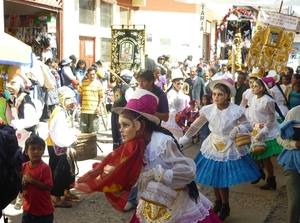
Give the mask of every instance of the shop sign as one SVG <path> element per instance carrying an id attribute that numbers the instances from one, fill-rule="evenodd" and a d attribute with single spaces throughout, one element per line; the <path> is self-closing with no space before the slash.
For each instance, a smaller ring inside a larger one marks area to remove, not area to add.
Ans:
<path id="1" fill-rule="evenodd" d="M 206 18 L 205 14 L 205 10 L 206 8 L 204 2 L 202 5 L 201 3 L 200 10 L 200 31 L 203 32 L 205 31 Z"/>

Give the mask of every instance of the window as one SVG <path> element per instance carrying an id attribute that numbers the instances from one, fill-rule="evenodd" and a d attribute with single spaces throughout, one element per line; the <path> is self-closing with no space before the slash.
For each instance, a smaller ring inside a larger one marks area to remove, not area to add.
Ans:
<path id="1" fill-rule="evenodd" d="M 100 57 L 102 61 L 106 62 L 110 62 L 111 52 L 111 39 L 109 38 L 102 38 L 100 39 L 100 43 L 101 49 L 100 50 L 101 54 Z"/>
<path id="2" fill-rule="evenodd" d="M 112 4 L 105 2 L 102 0 L 101 0 L 100 7 L 100 27 L 109 28 L 110 28 L 112 20 Z"/>
<path id="3" fill-rule="evenodd" d="M 84 24 L 94 25 L 95 23 L 95 0 L 79 0 L 79 23 Z"/>

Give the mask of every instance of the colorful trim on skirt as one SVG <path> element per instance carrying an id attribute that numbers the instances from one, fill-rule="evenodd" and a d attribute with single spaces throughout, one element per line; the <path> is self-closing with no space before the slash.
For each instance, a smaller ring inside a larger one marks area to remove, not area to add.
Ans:
<path id="1" fill-rule="evenodd" d="M 195 181 L 202 184 L 218 188 L 223 188 L 227 187 L 246 182 L 249 182 L 257 179 L 261 174 L 260 174 L 257 166 L 248 154 L 244 156 L 237 160 L 221 161 L 215 161 L 204 157 L 201 151 L 200 151 L 195 159 L 196 167 L 197 168 L 196 177 Z"/>
<path id="2" fill-rule="evenodd" d="M 265 141 L 266 147 L 266 149 L 264 153 L 257 155 L 252 154 L 254 153 L 249 152 L 250 157 L 254 160 L 259 160 L 267 158 L 272 156 L 275 155 L 280 154 L 283 149 L 283 147 L 282 146 L 278 144 L 276 139 L 271 140 Z"/>
<path id="3" fill-rule="evenodd" d="M 196 222 L 198 223 L 222 223 L 222 222 L 218 216 L 214 213 L 212 209 L 209 210 L 209 215 L 204 219 L 201 221 Z M 136 215 L 136 212 L 135 212 L 131 219 L 129 223 L 140 223 L 140 222 Z M 190 222 L 194 220 L 195 219 L 189 219 L 191 220 L 187 222 Z M 182 221 L 178 220 L 180 221 L 176 223 L 181 223 Z M 185 223 L 187 221 L 183 222 Z M 155 222 L 154 220 L 153 222 Z"/>

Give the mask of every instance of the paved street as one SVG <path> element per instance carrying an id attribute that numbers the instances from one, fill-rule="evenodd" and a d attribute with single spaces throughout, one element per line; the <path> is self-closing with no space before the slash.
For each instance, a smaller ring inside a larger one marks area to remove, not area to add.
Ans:
<path id="1" fill-rule="evenodd" d="M 263 180 L 256 185 L 253 185 L 247 183 L 231 187 L 230 190 L 230 205 L 231 209 L 230 216 L 224 221 L 230 223 L 261 223 L 265 222 L 270 223 L 284 223 L 284 219 L 287 201 L 284 186 L 284 178 L 281 167 L 277 165 L 276 157 L 272 157 L 275 170 L 277 183 L 277 190 L 264 191 L 258 188 L 263 184 Z M 71 208 L 69 209 L 63 209 L 57 208 L 55 211 L 55 223 L 96 222 L 107 223 L 125 223 L 129 221 L 133 213 L 133 211 L 126 213 L 115 211 L 106 200 L 105 196 L 101 193 L 83 194 L 77 191 L 73 191 L 80 196 L 80 201 Z M 103 151 L 98 150 L 98 155 L 95 159 L 78 162 L 79 168 L 79 176 L 90 170 L 93 163 L 100 160 L 112 151 L 112 143 L 101 143 L 100 145 Z M 10 204 L 5 210 L 6 215 L 9 217 L 9 222 L 17 223 L 21 222 L 22 210 L 18 211 L 13 208 L 13 204 Z M 195 157 L 199 150 L 199 144 L 187 144 L 183 151 L 186 156 L 193 158 Z M 199 185 L 203 194 L 213 201 L 214 199 L 212 189 L 203 185 Z M 45 154 L 43 158 L 48 163 L 48 154 Z M 101 134 L 101 138 L 105 137 L 106 134 Z M 3 222 L 2 218 L 0 222 Z"/>

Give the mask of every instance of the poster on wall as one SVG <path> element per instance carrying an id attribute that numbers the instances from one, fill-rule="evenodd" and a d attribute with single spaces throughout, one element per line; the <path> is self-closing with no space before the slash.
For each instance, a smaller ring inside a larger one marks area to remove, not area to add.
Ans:
<path id="1" fill-rule="evenodd" d="M 145 50 L 145 40 L 146 42 L 145 26 L 129 25 L 123 25 L 121 26 L 112 26 L 111 29 L 112 42 L 111 47 L 111 67 L 112 71 L 119 75 L 120 75 L 121 71 L 125 69 L 129 69 L 135 73 L 144 68 Z"/>

